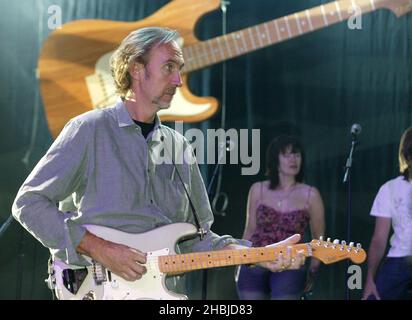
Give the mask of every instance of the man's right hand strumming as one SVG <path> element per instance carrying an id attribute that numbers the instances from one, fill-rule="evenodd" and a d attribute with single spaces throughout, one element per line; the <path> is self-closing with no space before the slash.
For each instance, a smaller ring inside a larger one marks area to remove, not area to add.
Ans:
<path id="1" fill-rule="evenodd" d="M 111 242 L 98 237 L 87 231 L 76 249 L 79 253 L 87 255 L 103 265 L 112 272 L 128 281 L 134 281 L 140 279 L 147 270 L 142 264 L 146 264 L 146 253 L 142 252 L 138 250 L 124 245 Z"/>

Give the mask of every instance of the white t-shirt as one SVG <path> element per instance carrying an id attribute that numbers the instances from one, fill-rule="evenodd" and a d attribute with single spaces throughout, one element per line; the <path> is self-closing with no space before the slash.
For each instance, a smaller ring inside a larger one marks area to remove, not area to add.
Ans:
<path id="1" fill-rule="evenodd" d="M 391 246 L 387 257 L 397 257 L 412 256 L 412 183 L 405 180 L 403 176 L 390 180 L 383 185 L 382 185 L 374 201 L 370 214 L 373 216 L 391 218 L 392 226 L 394 233 L 389 241 Z"/>

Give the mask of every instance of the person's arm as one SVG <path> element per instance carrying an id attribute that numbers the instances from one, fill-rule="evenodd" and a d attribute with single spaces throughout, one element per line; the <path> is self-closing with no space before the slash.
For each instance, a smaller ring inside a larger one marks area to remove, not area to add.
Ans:
<path id="1" fill-rule="evenodd" d="M 233 250 L 250 248 L 250 241 L 236 239 L 229 235 L 220 236 L 212 232 L 210 228 L 213 222 L 213 215 L 210 206 L 209 201 L 200 171 L 196 162 L 193 152 L 189 151 L 192 157 L 191 161 L 190 172 L 191 179 L 190 184 L 190 188 L 193 202 L 200 216 L 200 224 L 207 232 L 207 233 L 201 242 L 197 236 L 195 240 L 188 240 L 179 244 L 179 246 L 183 251 L 188 252 L 219 250 Z M 272 271 L 280 271 L 286 269 L 298 269 L 304 262 L 304 256 L 300 253 L 298 253 L 297 257 L 293 258 L 287 254 L 281 257 L 278 262 L 269 262 L 258 264 L 266 268 Z M 287 245 L 295 243 L 299 241 L 300 237 L 299 235 L 295 235 L 289 238 L 271 246 L 283 245 Z M 191 212 L 189 218 L 193 224 L 193 217 Z"/>
<path id="2" fill-rule="evenodd" d="M 321 196 L 319 192 L 316 188 L 312 187 L 310 201 L 309 205 L 310 223 L 310 227 L 312 239 L 319 239 L 320 237 L 325 235 L 325 222 L 324 205 Z M 314 273 L 318 271 L 320 265 L 320 261 L 316 258 L 312 258 L 311 263 L 309 269 L 310 272 Z"/>
<path id="3" fill-rule="evenodd" d="M 299 251 L 296 257 L 292 257 L 291 253 L 291 249 L 287 249 L 285 253 L 275 259 L 271 262 L 258 263 L 256 264 L 273 272 L 277 272 L 289 269 L 299 269 L 304 264 L 305 258 L 303 254 Z M 247 208 L 247 213 L 245 229 L 243 235 L 243 239 L 250 240 L 256 228 L 256 212 L 258 204 L 258 201 L 260 194 L 261 183 L 254 183 L 249 190 Z M 300 241 L 300 236 L 296 234 L 280 242 L 269 245 L 268 247 L 286 246 L 294 244 Z M 230 244 L 223 249 L 245 249 L 245 247 L 238 245 Z"/>
<path id="4" fill-rule="evenodd" d="M 57 204 L 83 186 L 86 182 L 89 151 L 89 145 L 92 140 L 93 134 L 89 123 L 74 119 L 68 123 L 42 159 L 38 163 L 21 187 L 14 202 L 12 210 L 14 217 L 37 239 L 45 246 L 62 254 L 57 256 L 69 265 L 88 265 L 89 263 L 82 255 L 86 255 L 101 263 L 111 271 L 127 280 L 137 280 L 145 272 L 145 268 L 137 263 L 145 263 L 146 259 L 145 254 L 132 248 L 104 240 L 88 232 L 83 226 L 76 223 L 77 212 L 63 212 L 58 209 Z"/>
<path id="5" fill-rule="evenodd" d="M 61 133 L 24 182 L 17 194 L 12 207 L 13 216 L 38 240 L 46 247 L 65 253 L 65 257 L 60 257 L 70 264 L 84 265 L 88 262 L 76 253 L 75 248 L 80 241 L 86 231 L 83 227 L 77 224 L 73 218 L 77 216 L 77 212 L 63 212 L 58 209 L 57 204 L 78 189 L 82 185 L 87 169 L 88 145 L 90 138 L 90 132 L 87 123 L 73 120 L 66 125 Z"/>
<path id="6" fill-rule="evenodd" d="M 146 254 L 136 249 L 128 247 L 124 245 L 111 242 L 98 237 L 87 231 L 86 232 L 76 249 L 78 253 L 84 254 L 92 258 L 96 261 L 99 262 L 114 273 L 127 280 L 132 281 L 140 279 L 145 272 L 147 271 L 145 267 L 138 263 L 146 264 Z"/>
<path id="7" fill-rule="evenodd" d="M 391 218 L 381 217 L 376 217 L 374 233 L 372 238 L 370 247 L 368 253 L 368 268 L 366 281 L 362 299 L 367 299 L 370 295 L 374 295 L 377 299 L 381 299 L 377 291 L 374 279 L 378 268 L 381 261 L 385 253 L 390 230 L 391 226 Z"/>
<path id="8" fill-rule="evenodd" d="M 242 238 L 248 240 L 250 240 L 256 228 L 256 211 L 258 203 L 259 192 L 261 187 L 259 183 L 254 183 L 251 187 L 249 191 L 247 205 L 246 220 L 244 232 Z"/>
<path id="9" fill-rule="evenodd" d="M 318 190 L 313 186 L 310 195 L 309 204 L 310 226 L 311 235 L 312 239 L 319 239 L 320 236 L 324 236 L 325 230 L 325 222 L 324 205 L 320 194 Z M 307 276 L 304 292 L 307 292 L 311 290 L 313 286 L 315 280 L 321 263 L 317 258 L 312 257 L 310 263 L 308 271 Z"/>
<path id="10" fill-rule="evenodd" d="M 252 185 L 249 191 L 247 207 L 247 214 L 245 228 L 242 239 L 250 240 L 256 229 L 256 214 L 261 188 L 261 182 L 257 182 Z M 271 262 L 257 263 L 256 265 L 267 269 L 273 272 L 277 272 L 289 269 L 299 269 L 304 264 L 305 258 L 303 254 L 299 251 L 296 257 L 292 257 L 291 253 L 291 249 L 287 249 L 285 253 L 277 257 Z M 280 242 L 272 244 L 266 247 L 288 246 L 299 242 L 300 236 L 296 234 Z M 245 247 L 238 245 L 230 244 L 223 249 L 244 249 Z"/>
<path id="11" fill-rule="evenodd" d="M 280 254 L 272 261 L 257 263 L 251 266 L 259 266 L 267 269 L 273 272 L 277 272 L 287 270 L 295 269 L 299 269 L 305 262 L 305 256 L 303 251 L 299 250 L 296 255 L 292 255 L 292 248 L 288 247 L 299 242 L 300 238 L 300 234 L 296 234 L 291 236 L 286 239 L 276 243 L 266 246 L 267 247 L 272 247 L 285 246 L 286 250 L 281 254 Z M 221 249 L 233 250 L 246 249 L 249 248 L 244 246 L 234 244 L 231 244 Z"/>

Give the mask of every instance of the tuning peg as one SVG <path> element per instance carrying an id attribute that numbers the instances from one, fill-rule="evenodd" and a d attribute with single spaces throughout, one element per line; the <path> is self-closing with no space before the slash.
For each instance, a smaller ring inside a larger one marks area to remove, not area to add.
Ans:
<path id="1" fill-rule="evenodd" d="M 346 246 L 346 241 L 344 240 L 341 241 L 342 246 Z"/>
<path id="2" fill-rule="evenodd" d="M 323 243 L 323 245 L 326 249 L 329 245 L 330 243 L 330 238 L 328 238 L 326 242 L 325 240 Z"/>
<path id="3" fill-rule="evenodd" d="M 334 245 L 339 244 L 339 239 L 335 239 L 333 242 L 333 244 L 336 244 Z"/>
<path id="4" fill-rule="evenodd" d="M 350 242 L 349 245 L 349 247 L 354 247 L 354 242 Z"/>
<path id="5" fill-rule="evenodd" d="M 321 235 L 319 238 L 320 241 L 323 241 L 324 239 L 323 235 L 322 237 Z"/>

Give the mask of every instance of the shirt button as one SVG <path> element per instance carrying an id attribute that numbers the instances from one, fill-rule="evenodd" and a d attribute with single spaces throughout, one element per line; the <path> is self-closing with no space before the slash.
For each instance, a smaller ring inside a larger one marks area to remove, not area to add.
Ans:
<path id="1" fill-rule="evenodd" d="M 151 204 L 153 204 L 153 200 L 152 199 L 150 200 Z"/>

